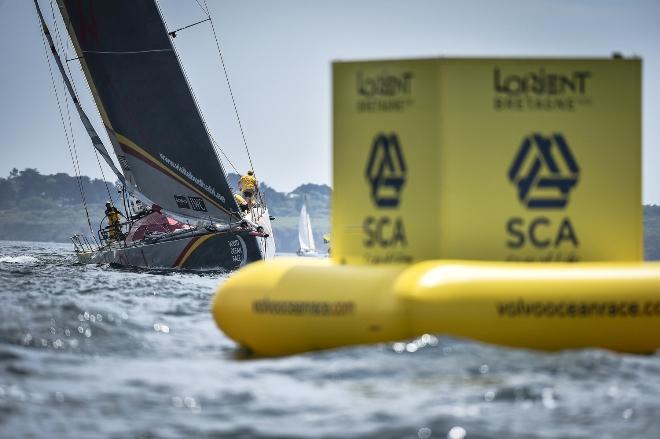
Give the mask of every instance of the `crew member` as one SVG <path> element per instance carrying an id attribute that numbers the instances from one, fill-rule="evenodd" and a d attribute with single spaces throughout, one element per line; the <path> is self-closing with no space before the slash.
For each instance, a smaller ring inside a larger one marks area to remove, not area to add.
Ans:
<path id="1" fill-rule="evenodd" d="M 105 205 L 106 207 L 105 214 L 108 219 L 108 236 L 110 241 L 116 241 L 120 237 L 121 233 L 121 221 L 120 216 L 122 216 L 120 212 L 108 201 Z"/>
<path id="2" fill-rule="evenodd" d="M 243 197 L 248 204 L 248 206 L 252 206 L 254 203 L 254 197 L 256 193 L 257 189 L 257 181 L 252 170 L 248 170 L 246 175 L 241 176 L 238 183 Z"/>
<path id="3" fill-rule="evenodd" d="M 242 212 L 246 212 L 249 210 L 249 206 L 247 201 L 240 195 L 238 194 L 234 194 L 234 197 L 238 205 L 238 206 Z"/>
<path id="4" fill-rule="evenodd" d="M 330 234 L 326 234 L 324 235 L 323 236 L 323 242 L 328 245 L 328 255 L 332 254 L 331 253 L 331 241 Z"/>

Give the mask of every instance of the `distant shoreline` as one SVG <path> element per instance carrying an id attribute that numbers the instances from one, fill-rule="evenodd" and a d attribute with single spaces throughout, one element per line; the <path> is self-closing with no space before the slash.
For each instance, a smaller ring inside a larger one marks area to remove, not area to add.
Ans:
<path id="1" fill-rule="evenodd" d="M 35 242 L 67 243 L 74 234 L 94 235 L 104 216 L 104 205 L 111 194 L 120 203 L 113 183 L 84 176 L 80 178 L 84 194 L 92 230 L 88 223 L 77 179 L 65 173 L 44 175 L 35 169 L 28 168 L 21 171 L 14 169 L 7 178 L 0 178 L 0 240 Z M 279 192 L 262 182 L 260 188 L 268 203 L 270 213 L 276 217 L 273 226 L 277 249 L 286 252 L 295 252 L 298 247 L 297 227 L 299 211 L 303 201 L 307 202 L 311 216 L 316 244 L 323 249 L 322 236 L 329 232 L 331 190 L 329 186 L 310 183 L 302 184 L 293 191 L 287 193 Z M 236 188 L 239 176 L 235 174 L 227 174 L 230 186 Z"/>

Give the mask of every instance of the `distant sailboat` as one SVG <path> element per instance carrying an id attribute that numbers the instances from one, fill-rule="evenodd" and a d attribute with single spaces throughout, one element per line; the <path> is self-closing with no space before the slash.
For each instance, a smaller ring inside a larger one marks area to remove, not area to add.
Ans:
<path id="1" fill-rule="evenodd" d="M 299 248 L 297 252 L 298 256 L 314 256 L 318 255 L 315 243 L 309 214 L 307 210 L 306 203 L 303 203 L 300 213 L 298 230 Z"/>
<path id="2" fill-rule="evenodd" d="M 142 201 L 145 209 L 125 209 L 125 221 L 119 226 L 100 226 L 96 246 L 79 234 L 73 237 L 76 254 L 82 263 L 111 263 L 125 266 L 192 269 L 197 270 L 235 269 L 249 262 L 274 257 L 275 247 L 266 203 L 258 197 L 255 204 L 241 212 L 231 190 L 170 38 L 157 5 L 154 0 L 99 0 L 95 1 L 57 0 L 59 9 L 121 169 L 117 168 L 78 100 L 36 1 L 37 11 L 54 59 L 94 147 L 114 172 L 123 187 L 124 205 L 129 207 L 128 196 Z"/>

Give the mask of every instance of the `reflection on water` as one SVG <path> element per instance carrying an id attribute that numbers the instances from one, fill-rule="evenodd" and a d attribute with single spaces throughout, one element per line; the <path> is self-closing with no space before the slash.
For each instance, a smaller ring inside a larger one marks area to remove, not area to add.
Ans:
<path id="1" fill-rule="evenodd" d="M 412 340 L 271 359 L 250 359 L 216 328 L 208 311 L 213 292 L 226 275 L 126 270 L 77 264 L 67 245 L 0 242 L 0 437 L 125 438 L 237 437 L 438 438 L 660 438 L 660 356 L 629 356 L 598 350 L 569 351 L 551 354 L 503 348 L 428 334 Z"/>

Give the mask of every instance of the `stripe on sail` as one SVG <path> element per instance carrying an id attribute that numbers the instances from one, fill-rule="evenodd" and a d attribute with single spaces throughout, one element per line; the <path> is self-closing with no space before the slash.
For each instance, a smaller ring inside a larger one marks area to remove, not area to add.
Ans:
<path id="1" fill-rule="evenodd" d="M 157 170 L 178 181 L 214 205 L 219 209 L 228 213 L 223 206 L 202 191 L 191 184 L 157 160 L 129 139 L 118 133 L 115 134 L 123 151 L 143 161 Z"/>

